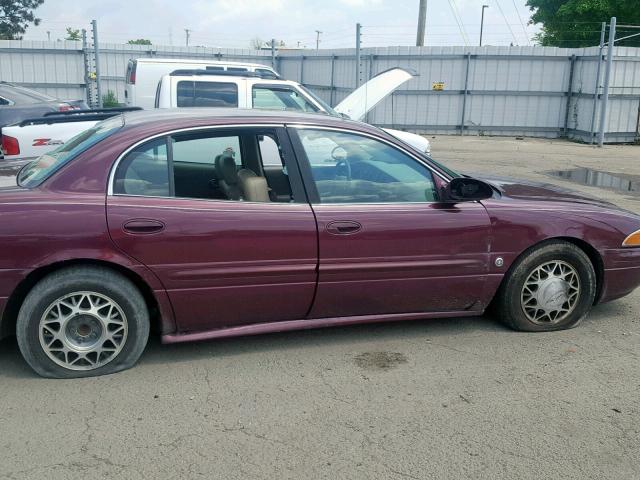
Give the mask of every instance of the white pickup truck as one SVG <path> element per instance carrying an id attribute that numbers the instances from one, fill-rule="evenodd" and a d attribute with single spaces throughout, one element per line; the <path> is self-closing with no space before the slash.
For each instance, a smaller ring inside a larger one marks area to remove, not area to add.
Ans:
<path id="1" fill-rule="evenodd" d="M 343 101 L 333 108 L 304 86 L 294 81 L 268 79 L 251 73 L 230 75 L 226 72 L 215 72 L 208 70 L 198 70 L 180 69 L 162 77 L 158 85 L 155 108 L 216 107 L 300 111 L 323 113 L 362 121 L 371 110 L 401 85 L 415 76 L 415 72 L 397 67 L 380 73 L 346 97 Z M 390 129 L 384 130 L 424 153 L 430 154 L 430 142 L 422 136 L 408 132 Z"/>
<path id="2" fill-rule="evenodd" d="M 13 125 L 2 127 L 2 151 L 4 158 L 2 163 L 14 161 L 24 161 L 36 158 L 56 148 L 86 129 L 90 128 L 98 122 L 127 111 L 142 110 L 138 107 L 124 107 L 87 110 L 74 110 L 66 112 L 51 112 L 42 117 L 27 119 Z"/>
<path id="3" fill-rule="evenodd" d="M 393 68 L 377 75 L 349 95 L 336 107 L 332 108 L 305 87 L 297 82 L 264 77 L 256 72 L 236 72 L 180 69 L 162 77 L 157 87 L 155 108 L 215 107 L 281 110 L 293 110 L 322 113 L 361 120 L 381 101 L 404 83 L 414 77 L 416 73 L 400 68 Z M 34 158 L 47 152 L 110 115 L 137 108 L 128 107 L 120 109 L 110 109 L 28 120 L 17 125 L 4 127 L 2 131 L 2 142 L 5 159 L 13 160 Z M 422 136 L 404 131 L 385 129 L 390 134 L 424 153 L 430 154 L 430 142 Z"/>

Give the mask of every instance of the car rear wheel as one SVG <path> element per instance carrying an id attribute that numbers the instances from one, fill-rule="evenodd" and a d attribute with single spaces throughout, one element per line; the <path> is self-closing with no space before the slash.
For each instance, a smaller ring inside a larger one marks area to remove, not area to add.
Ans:
<path id="1" fill-rule="evenodd" d="M 496 300 L 497 313 L 502 321 L 516 330 L 529 331 L 550 331 L 575 327 L 587 314 L 593 305 L 596 291 L 596 277 L 592 263 L 583 250 L 573 244 L 563 241 L 552 241 L 533 248 L 516 261 L 504 280 Z"/>
<path id="2" fill-rule="evenodd" d="M 149 315 L 144 299 L 134 284 L 127 278 L 108 268 L 89 266 L 80 266 L 63 269 L 46 276 L 29 292 L 19 312 L 16 328 L 17 340 L 23 356 L 29 365 L 41 376 L 52 378 L 75 378 L 109 374 L 129 368 L 135 364 L 145 348 L 149 333 Z"/>

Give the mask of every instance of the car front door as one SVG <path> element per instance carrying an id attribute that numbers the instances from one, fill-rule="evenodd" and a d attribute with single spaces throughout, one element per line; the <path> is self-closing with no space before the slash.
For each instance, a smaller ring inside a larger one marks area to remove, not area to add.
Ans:
<path id="1" fill-rule="evenodd" d="M 349 131 L 301 126 L 289 129 L 301 166 L 302 173 L 317 221 L 319 234 L 319 277 L 316 295 L 310 318 L 406 313 L 480 311 L 483 307 L 483 293 L 488 270 L 490 220 L 483 206 L 477 202 L 446 204 L 439 202 L 434 170 L 407 152 L 381 138 Z"/>
<path id="2" fill-rule="evenodd" d="M 279 191 L 272 200 L 252 201 L 235 181 L 241 173 L 252 180 L 254 186 L 268 190 L 261 166 L 259 142 L 266 135 L 278 143 L 286 165 L 292 155 L 288 139 L 282 128 L 264 127 L 243 128 L 239 127 L 177 132 L 142 142 L 123 156 L 115 168 L 107 203 L 108 226 L 112 239 L 122 250 L 154 271 L 163 284 L 170 298 L 180 332 L 194 332 L 245 324 L 300 319 L 305 317 L 311 305 L 317 278 L 317 231 L 312 211 L 307 201 L 299 178 L 291 178 L 291 195 Z M 214 178 L 212 172 L 218 164 L 224 165 L 225 173 Z M 222 187 L 228 198 L 217 198 Z M 289 166 L 288 171 L 296 174 L 298 168 Z"/>

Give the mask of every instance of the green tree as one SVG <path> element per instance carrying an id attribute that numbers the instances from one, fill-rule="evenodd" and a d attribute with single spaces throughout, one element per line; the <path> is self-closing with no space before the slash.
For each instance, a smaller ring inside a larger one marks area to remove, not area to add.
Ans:
<path id="1" fill-rule="evenodd" d="M 640 6 L 638 0 L 527 0 L 527 4 L 533 12 L 530 23 L 542 25 L 542 29 L 536 38 L 541 45 L 563 47 L 581 47 L 599 45 L 601 22 L 608 22 L 612 16 L 617 17 L 617 24 L 640 25 Z M 640 36 L 618 43 L 625 46 L 640 46 Z M 617 37 L 625 36 L 634 33 L 640 33 L 640 31 L 620 28 Z"/>
<path id="2" fill-rule="evenodd" d="M 77 41 L 81 40 L 80 31 L 79 29 L 74 29 L 70 27 L 66 28 L 67 35 L 65 39 L 66 40 L 73 41 Z"/>
<path id="3" fill-rule="evenodd" d="M 20 40 L 31 22 L 36 25 L 40 24 L 40 19 L 35 17 L 33 10 L 43 4 L 45 0 L 0 0 L 0 39 L 9 40 Z"/>
<path id="4" fill-rule="evenodd" d="M 127 42 L 128 44 L 137 45 L 152 45 L 152 43 L 150 40 L 146 39 L 136 39 L 134 40 L 130 40 Z"/>

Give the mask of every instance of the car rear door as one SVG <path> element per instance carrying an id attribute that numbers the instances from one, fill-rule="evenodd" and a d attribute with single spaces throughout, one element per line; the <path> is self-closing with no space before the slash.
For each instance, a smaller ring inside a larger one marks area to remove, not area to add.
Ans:
<path id="1" fill-rule="evenodd" d="M 107 201 L 108 226 L 113 240 L 122 250 L 154 271 L 168 291 L 180 332 L 193 332 L 244 324 L 300 319 L 305 317 L 311 305 L 317 278 L 317 231 L 312 211 L 306 199 L 299 176 L 291 175 L 293 197 L 265 203 L 204 198 L 199 186 L 190 196 L 189 186 L 194 177 L 173 176 L 177 162 L 188 163 L 187 153 L 192 151 L 193 170 L 203 161 L 202 175 L 206 176 L 210 168 L 203 160 L 223 154 L 234 158 L 240 168 L 251 169 L 259 176 L 256 157 L 258 139 L 265 134 L 279 141 L 285 164 L 292 160 L 291 148 L 282 128 L 270 127 L 207 129 L 196 139 L 194 131 L 173 133 L 143 142 L 121 158 L 114 173 Z M 234 145 L 240 140 L 240 152 L 231 152 L 226 146 L 224 152 L 210 151 L 203 140 L 208 134 L 219 145 Z M 255 140 L 254 148 L 245 140 L 253 136 Z M 199 142 L 198 145 L 184 146 L 184 142 Z M 181 157 L 173 156 L 173 151 L 182 152 Z M 297 172 L 297 168 L 289 166 L 289 171 Z"/>
<path id="2" fill-rule="evenodd" d="M 302 173 L 317 221 L 319 234 L 319 280 L 314 304 L 310 314 L 310 318 L 406 313 L 480 311 L 486 304 L 484 293 L 488 270 L 490 221 L 484 208 L 478 201 L 451 205 L 438 202 L 437 173 L 407 152 L 388 142 L 369 135 L 341 130 L 300 126 L 296 128 L 289 128 L 301 167 Z"/>

